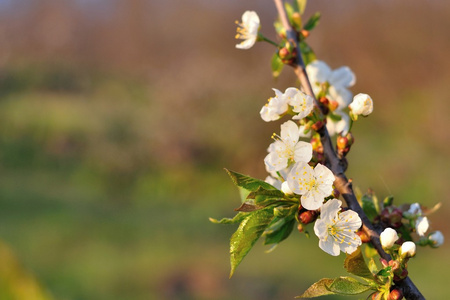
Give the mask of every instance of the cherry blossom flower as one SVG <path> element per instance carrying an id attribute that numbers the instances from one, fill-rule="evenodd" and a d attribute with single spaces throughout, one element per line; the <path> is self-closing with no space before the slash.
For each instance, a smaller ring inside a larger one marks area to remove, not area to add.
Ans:
<path id="1" fill-rule="evenodd" d="M 313 90 L 316 96 L 321 92 L 323 85 L 329 85 L 327 95 L 330 99 L 338 102 L 338 109 L 342 109 L 348 106 L 352 101 L 352 92 L 347 89 L 354 85 L 356 81 L 356 77 L 349 67 L 345 66 L 332 70 L 324 61 L 316 60 L 306 66 L 307 73 L 312 85 Z"/>
<path id="2" fill-rule="evenodd" d="M 427 217 L 421 216 L 417 218 L 415 224 L 416 233 L 420 236 L 424 236 L 428 230 L 429 228 L 429 222 Z"/>
<path id="3" fill-rule="evenodd" d="M 268 122 L 278 120 L 281 116 L 282 115 L 287 112 L 288 108 L 288 98 L 280 91 L 276 89 L 273 89 L 275 93 L 276 96 L 274 97 L 269 98 L 268 103 L 265 104 L 262 108 L 260 112 L 261 117 L 264 121 Z"/>
<path id="4" fill-rule="evenodd" d="M 388 249 L 392 248 L 395 243 L 399 238 L 397 233 L 394 229 L 387 227 L 389 228 L 384 229 L 384 230 L 380 235 L 380 240 L 381 244 L 384 249 Z"/>
<path id="5" fill-rule="evenodd" d="M 295 194 L 301 195 L 301 205 L 308 210 L 315 210 L 321 207 L 325 197 L 328 197 L 332 193 L 333 189 L 332 185 L 335 179 L 334 175 L 328 168 L 321 164 L 317 164 L 315 168 L 313 168 L 304 162 L 299 162 L 294 164 L 289 174 L 287 179 L 289 187 Z"/>
<path id="6" fill-rule="evenodd" d="M 360 93 L 354 97 L 352 102 L 349 106 L 349 107 L 354 115 L 360 115 L 367 116 L 372 113 L 373 109 L 373 102 L 372 98 L 368 95 L 366 94 Z"/>
<path id="7" fill-rule="evenodd" d="M 341 117 L 341 120 L 337 121 L 335 121 L 332 119 L 328 117 L 327 120 L 327 129 L 330 136 L 333 136 L 337 134 L 341 134 L 343 136 L 347 135 L 349 131 L 350 127 L 350 119 L 348 115 L 344 112 L 340 110 L 334 112 L 334 115 L 335 114 Z"/>
<path id="8" fill-rule="evenodd" d="M 441 231 L 436 231 L 432 233 L 428 236 L 428 239 L 430 242 L 431 247 L 436 248 L 441 246 L 444 242 L 444 237 Z"/>
<path id="9" fill-rule="evenodd" d="M 237 33 L 235 37 L 237 39 L 242 39 L 243 41 L 236 45 L 236 48 L 241 49 L 248 49 L 252 47 L 255 43 L 258 37 L 258 33 L 260 26 L 260 21 L 259 17 L 255 11 L 245 11 L 242 17 L 242 23 L 236 22 L 237 26 Z"/>
<path id="10" fill-rule="evenodd" d="M 408 258 L 413 257 L 416 253 L 416 247 L 415 243 L 411 241 L 407 241 L 402 244 L 399 250 L 399 255 L 403 258 Z"/>
<path id="11" fill-rule="evenodd" d="M 315 234 L 319 237 L 319 247 L 329 254 L 335 256 L 339 255 L 340 251 L 350 254 L 354 252 L 361 244 L 361 239 L 356 233 L 363 223 L 357 213 L 351 210 L 340 212 L 342 202 L 337 199 L 333 199 L 326 202 L 321 208 L 320 218 L 315 222 L 314 229 Z"/>
<path id="12" fill-rule="evenodd" d="M 290 162 L 309 162 L 312 157 L 312 144 L 303 141 L 299 141 L 300 133 L 299 127 L 292 121 L 287 121 L 281 125 L 281 132 L 279 137 L 268 148 L 269 153 L 266 157 L 264 161 L 268 172 L 276 172 L 284 169 L 288 166 Z"/>

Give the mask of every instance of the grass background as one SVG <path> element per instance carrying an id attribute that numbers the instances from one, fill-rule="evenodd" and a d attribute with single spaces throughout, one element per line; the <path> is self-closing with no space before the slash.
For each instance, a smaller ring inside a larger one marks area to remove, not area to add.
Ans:
<path id="1" fill-rule="evenodd" d="M 278 131 L 280 123 L 264 123 L 257 112 L 272 94 L 271 87 L 282 89 L 297 85 L 291 70 L 286 69 L 276 82 L 271 78 L 269 60 L 274 50 L 270 45 L 258 44 L 248 52 L 234 49 L 235 20 L 247 9 L 256 10 L 261 17 L 263 34 L 275 39 L 271 25 L 277 14 L 271 1 L 171 1 L 160 3 L 142 0 L 118 1 L 25 1 L 4 1 L 0 2 L 0 172 L 0 295 L 5 299 L 290 299 L 321 278 L 343 275 L 343 258 L 334 258 L 319 250 L 315 236 L 308 239 L 295 232 L 272 253 L 266 255 L 264 246 L 257 244 L 229 281 L 228 241 L 235 227 L 210 224 L 207 218 L 231 216 L 239 204 L 238 193 L 222 167 L 265 179 L 263 160 L 272 132 Z M 318 0 L 308 4 L 306 16 L 321 10 L 324 18 L 308 40 L 318 56 L 334 68 L 348 64 L 357 75 L 357 83 L 352 91 L 369 93 L 375 101 L 375 111 L 370 117 L 357 122 L 354 132 L 356 142 L 349 156 L 349 175 L 361 190 L 374 189 L 380 198 L 393 194 L 397 204 L 419 202 L 429 206 L 442 201 L 443 208 L 431 217 L 432 227 L 447 233 L 449 160 L 450 146 L 448 92 L 450 69 L 448 32 L 450 5 L 443 1 L 348 1 L 341 3 Z M 436 250 L 421 247 L 409 266 L 411 277 L 427 299 L 440 299 L 446 294 L 447 277 L 442 272 L 450 267 L 449 248 L 445 245 Z"/>

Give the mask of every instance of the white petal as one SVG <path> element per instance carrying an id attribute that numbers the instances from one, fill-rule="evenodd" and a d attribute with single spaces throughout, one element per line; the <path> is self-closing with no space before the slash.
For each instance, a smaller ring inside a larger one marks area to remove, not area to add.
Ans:
<path id="1" fill-rule="evenodd" d="M 357 230 L 361 227 L 362 223 L 361 219 L 357 213 L 351 210 L 347 210 L 347 211 L 340 213 L 339 217 L 340 221 L 336 223 L 336 226 L 339 226 L 344 228 L 348 230 L 356 231 Z"/>
<path id="2" fill-rule="evenodd" d="M 243 41 L 235 46 L 238 49 L 242 49 L 246 50 L 251 48 L 255 43 L 256 42 L 256 38 L 250 38 Z"/>
<path id="3" fill-rule="evenodd" d="M 327 118 L 327 129 L 329 133 L 330 137 L 331 136 L 338 134 L 345 135 L 348 133 L 350 126 L 350 119 L 348 115 L 344 112 L 337 110 L 339 111 L 335 111 L 335 114 L 337 114 L 341 116 L 341 120 L 340 120 L 336 122 L 331 119 L 332 118 Z"/>
<path id="4" fill-rule="evenodd" d="M 301 141 L 300 141 L 295 145 L 294 156 L 294 161 L 296 162 L 300 162 L 300 161 L 304 162 L 308 162 L 311 160 L 312 156 L 312 145 L 309 143 Z"/>
<path id="5" fill-rule="evenodd" d="M 273 88 L 272 89 L 275 93 L 277 98 L 278 97 L 283 97 L 283 93 L 277 89 Z"/>
<path id="6" fill-rule="evenodd" d="M 318 163 L 314 169 L 314 176 L 318 179 L 323 181 L 325 185 L 326 184 L 330 184 L 332 185 L 335 180 L 335 177 L 331 170 L 329 169 L 325 166 L 319 163 Z"/>
<path id="7" fill-rule="evenodd" d="M 338 256 L 340 253 L 340 249 L 339 244 L 335 243 L 332 237 L 331 236 L 326 240 L 322 240 L 322 238 L 319 242 L 319 247 L 324 251 L 333 256 Z"/>
<path id="8" fill-rule="evenodd" d="M 319 193 L 311 191 L 307 191 L 301 198 L 301 205 L 305 208 L 309 210 L 316 210 L 320 208 L 322 206 L 324 198 Z"/>
<path id="9" fill-rule="evenodd" d="M 343 66 L 332 71 L 328 80 L 330 84 L 336 87 L 342 87 L 346 88 L 350 87 L 354 85 L 356 81 L 356 77 L 349 67 L 345 66 Z"/>
<path id="10" fill-rule="evenodd" d="M 327 223 L 331 223 L 334 219 L 339 211 L 341 207 L 342 203 L 340 200 L 336 199 L 332 199 L 328 201 L 321 207 L 321 211 L 320 218 L 321 220 L 325 220 Z"/>
<path id="11" fill-rule="evenodd" d="M 281 131 L 280 135 L 283 142 L 288 143 L 289 143 L 290 146 L 294 147 L 295 143 L 296 144 L 299 139 L 299 128 L 295 122 L 289 120 L 281 125 Z"/>
<path id="12" fill-rule="evenodd" d="M 347 107 L 352 101 L 353 99 L 352 100 L 353 95 L 351 91 L 345 88 L 341 87 L 330 86 L 328 90 L 329 95 L 332 101 L 333 100 L 334 100 L 338 102 L 338 109 L 343 109 Z"/>
<path id="13" fill-rule="evenodd" d="M 259 17 L 255 11 L 245 11 L 242 16 L 242 20 L 243 24 L 247 24 L 253 22 L 251 23 L 255 23 L 259 24 L 260 22 L 260 21 Z"/>
<path id="14" fill-rule="evenodd" d="M 289 100 L 292 98 L 293 98 L 300 92 L 297 88 L 291 87 L 285 90 L 284 96 Z"/>
<path id="15" fill-rule="evenodd" d="M 317 237 L 321 238 L 325 238 L 328 234 L 328 226 L 326 222 L 321 218 L 319 219 L 317 219 L 314 225 L 314 231 Z"/>
<path id="16" fill-rule="evenodd" d="M 306 163 L 302 162 L 295 163 L 287 176 L 287 180 L 290 188 L 295 194 L 302 195 L 307 192 L 307 185 L 305 185 L 305 182 L 310 182 L 313 178 L 313 171 L 311 167 Z"/>
<path id="17" fill-rule="evenodd" d="M 331 74 L 331 70 L 329 66 L 324 62 L 322 61 L 316 60 L 306 66 L 306 69 L 308 76 L 313 83 L 317 82 L 322 83 L 327 82 Z"/>
<path id="18" fill-rule="evenodd" d="M 428 231 L 429 227 L 429 222 L 427 217 L 419 217 L 416 221 L 416 231 L 419 236 L 424 236 L 427 231 Z"/>
<path id="19" fill-rule="evenodd" d="M 279 153 L 276 152 L 271 152 L 265 157 L 264 161 L 266 168 L 268 172 L 275 172 L 283 169 L 287 167 L 288 161 L 288 159 L 277 154 Z"/>

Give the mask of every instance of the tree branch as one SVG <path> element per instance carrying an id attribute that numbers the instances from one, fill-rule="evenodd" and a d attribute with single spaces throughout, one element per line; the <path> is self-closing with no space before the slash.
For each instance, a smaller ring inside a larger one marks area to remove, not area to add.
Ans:
<path id="1" fill-rule="evenodd" d="M 334 148 L 325 125 L 317 131 L 320 135 L 327 166 L 330 167 L 336 178 L 334 184 L 343 197 L 346 202 L 348 207 L 357 213 L 361 218 L 363 225 L 363 229 L 370 238 L 370 241 L 377 251 L 380 256 L 385 259 L 390 260 L 390 256 L 383 250 L 380 242 L 379 235 L 384 228 L 375 228 L 364 212 L 357 199 L 352 188 L 351 181 L 348 180 L 345 174 L 347 163 L 345 158 L 339 159 Z M 296 63 L 293 65 L 295 73 L 300 81 L 302 89 L 315 100 L 315 106 L 320 109 L 319 103 L 316 98 L 312 90 L 311 84 L 307 75 L 301 53 L 301 50 L 297 36 L 290 23 L 282 0 L 274 0 L 281 21 L 286 31 L 287 39 L 297 48 L 297 56 Z M 413 300 L 420 300 L 425 299 L 408 276 L 402 281 L 395 284 L 401 288 L 406 299 Z"/>

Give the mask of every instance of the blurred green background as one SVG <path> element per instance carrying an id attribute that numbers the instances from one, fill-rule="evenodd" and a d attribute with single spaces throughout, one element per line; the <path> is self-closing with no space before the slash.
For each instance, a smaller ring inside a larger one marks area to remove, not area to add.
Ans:
<path id="1" fill-rule="evenodd" d="M 0 299 L 293 299 L 319 278 L 344 275 L 343 257 L 335 258 L 318 249 L 315 236 L 309 239 L 295 232 L 272 253 L 266 255 L 264 246 L 257 244 L 238 269 L 233 278 L 229 279 L 228 241 L 235 227 L 210 224 L 207 217 L 230 217 L 239 203 L 239 194 L 223 170 L 223 166 L 259 178 L 266 178 L 263 161 L 272 133 L 279 130 L 281 122 L 265 123 L 258 117 L 260 108 L 272 94 L 272 86 L 281 89 L 298 84 L 288 67 L 277 81 L 272 80 L 269 61 L 274 50 L 271 45 L 259 43 L 249 51 L 234 49 L 235 20 L 247 9 L 257 11 L 261 18 L 263 34 L 275 39 L 272 27 L 276 14 L 272 1 L 32 0 L 0 0 L 0 240 Z M 442 201 L 443 208 L 431 217 L 432 227 L 449 234 L 445 219 L 450 213 L 448 204 L 450 169 L 449 91 L 450 73 L 449 49 L 450 2 L 437 0 L 345 1 L 314 0 L 308 4 L 306 16 L 320 10 L 323 15 L 320 25 L 308 39 L 316 54 L 333 68 L 348 64 L 357 75 L 357 83 L 352 91 L 369 93 L 375 101 L 374 114 L 356 123 L 354 133 L 356 142 L 348 157 L 350 164 L 348 174 L 362 191 L 373 188 L 380 197 L 394 194 L 397 204 L 419 202 L 429 206 Z M 447 292 L 446 270 L 450 269 L 449 243 L 438 249 L 421 248 L 409 267 L 412 279 L 428 299 L 441 299 Z"/>

